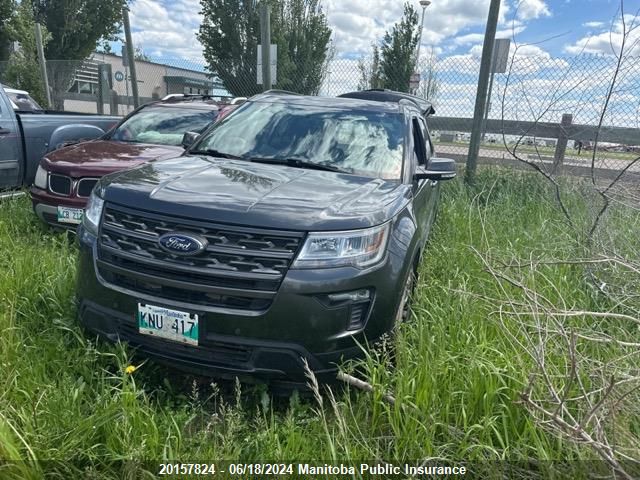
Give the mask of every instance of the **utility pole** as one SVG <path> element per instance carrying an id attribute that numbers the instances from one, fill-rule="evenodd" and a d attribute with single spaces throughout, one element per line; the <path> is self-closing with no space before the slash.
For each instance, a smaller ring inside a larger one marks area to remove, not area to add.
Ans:
<path id="1" fill-rule="evenodd" d="M 40 23 L 36 22 L 35 25 L 35 36 L 38 58 L 41 70 L 42 80 L 43 80 L 47 104 L 47 109 L 52 109 L 52 103 L 47 71 L 43 45 L 41 27 Z"/>
<path id="2" fill-rule="evenodd" d="M 123 18 L 123 24 L 125 33 L 127 56 L 128 56 L 131 82 L 132 93 L 134 102 L 134 107 L 138 108 L 140 104 L 138 90 L 137 77 L 136 72 L 134 50 L 129 19 L 129 11 L 127 6 L 125 5 L 122 10 Z"/>
<path id="3" fill-rule="evenodd" d="M 265 91 L 272 89 L 271 68 L 271 53 L 270 8 L 268 3 L 263 0 L 261 3 L 260 16 L 261 38 L 262 69 L 263 91 Z"/>
<path id="4" fill-rule="evenodd" d="M 465 179 L 467 183 L 473 183 L 475 176 L 479 151 L 485 110 L 487 99 L 487 93 L 493 55 L 493 51 L 499 15 L 500 4 L 500 0 L 491 0 L 485 34 L 479 75 L 472 130 L 466 167 Z"/>

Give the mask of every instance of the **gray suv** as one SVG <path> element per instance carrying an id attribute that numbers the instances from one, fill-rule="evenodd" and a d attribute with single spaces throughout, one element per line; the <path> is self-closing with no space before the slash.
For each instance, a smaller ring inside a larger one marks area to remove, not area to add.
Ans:
<path id="1" fill-rule="evenodd" d="M 359 344 L 374 343 L 404 319 L 413 281 L 437 208 L 440 181 L 455 177 L 455 162 L 434 157 L 425 117 L 434 110 L 415 96 L 385 91 L 358 92 L 344 97 L 322 98 L 272 91 L 253 97 L 227 117 L 202 134 L 185 154 L 104 177 L 93 190 L 79 234 L 80 252 L 77 289 L 80 322 L 89 330 L 113 341 L 120 339 L 173 366 L 208 375 L 227 377 L 257 377 L 270 382 L 305 382 L 302 357 L 322 380 L 335 376 L 336 363 L 362 354 Z"/>

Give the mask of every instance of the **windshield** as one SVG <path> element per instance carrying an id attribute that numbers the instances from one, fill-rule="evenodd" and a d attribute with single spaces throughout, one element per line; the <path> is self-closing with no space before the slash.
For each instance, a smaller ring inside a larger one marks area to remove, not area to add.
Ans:
<path id="1" fill-rule="evenodd" d="M 23 93 L 7 92 L 7 94 L 10 99 L 16 106 L 18 111 L 37 111 L 42 109 L 38 103 L 32 98 L 27 94 Z"/>
<path id="2" fill-rule="evenodd" d="M 399 179 L 401 175 L 403 152 L 403 118 L 399 113 L 326 107 L 314 105 L 293 105 L 282 103 L 248 102 L 212 130 L 194 147 L 194 151 L 217 151 L 232 156 L 250 159 L 298 160 L 336 168 L 350 173 L 384 179 Z"/>
<path id="3" fill-rule="evenodd" d="M 153 106 L 153 107 L 144 108 L 123 122 L 111 135 L 111 140 L 136 143 L 145 143 L 180 146 L 184 133 L 188 131 L 201 133 L 216 119 L 217 110 L 205 110 L 190 108 Z"/>

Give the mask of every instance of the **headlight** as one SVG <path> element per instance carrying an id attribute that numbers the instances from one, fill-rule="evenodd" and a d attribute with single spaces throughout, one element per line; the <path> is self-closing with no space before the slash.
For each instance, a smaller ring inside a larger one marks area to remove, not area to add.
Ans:
<path id="1" fill-rule="evenodd" d="M 389 227 L 389 223 L 368 229 L 340 232 L 326 232 L 310 233 L 299 255 L 292 268 L 320 268 L 344 266 L 353 266 L 359 268 L 364 268 L 372 265 L 380 261 L 384 255 L 386 249 Z"/>
<path id="2" fill-rule="evenodd" d="M 100 221 L 105 201 L 96 194 L 94 188 L 94 192 L 90 195 L 83 218 L 83 227 L 92 234 L 97 235 Z"/>
<path id="3" fill-rule="evenodd" d="M 47 185 L 48 173 L 43 167 L 39 165 L 35 176 L 34 185 L 39 188 L 42 189 L 47 189 Z"/>

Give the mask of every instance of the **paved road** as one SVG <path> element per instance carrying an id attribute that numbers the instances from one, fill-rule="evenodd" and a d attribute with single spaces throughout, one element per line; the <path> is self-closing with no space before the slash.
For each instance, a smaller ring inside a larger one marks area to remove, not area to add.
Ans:
<path id="1" fill-rule="evenodd" d="M 631 162 L 614 158 L 596 158 L 595 167 L 601 169 L 617 171 L 621 170 Z M 508 151 L 489 148 L 481 148 L 479 155 L 480 159 L 497 160 L 517 160 Z M 591 164 L 591 159 L 590 152 L 584 152 L 582 156 L 572 155 L 565 156 L 564 165 L 578 167 L 583 167 L 590 168 Z M 468 151 L 467 146 L 440 145 L 436 144 L 436 151 L 443 156 L 450 155 L 466 156 Z M 540 159 L 535 153 L 523 152 L 521 158 L 545 164 L 553 164 L 553 157 L 548 155 L 541 155 Z M 640 160 L 627 171 L 640 173 Z"/>

